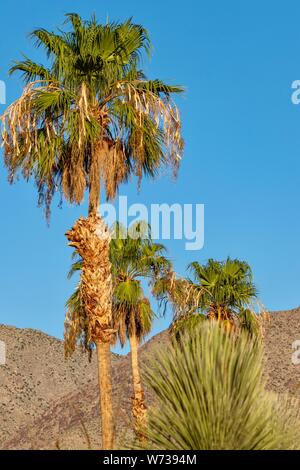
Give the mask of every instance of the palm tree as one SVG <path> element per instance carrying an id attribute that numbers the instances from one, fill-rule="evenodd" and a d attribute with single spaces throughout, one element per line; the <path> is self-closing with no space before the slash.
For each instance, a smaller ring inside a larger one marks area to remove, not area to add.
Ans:
<path id="1" fill-rule="evenodd" d="M 254 314 L 252 307 L 253 302 L 256 298 L 257 294 L 256 288 L 253 282 L 251 269 L 248 263 L 235 259 L 228 258 L 221 262 L 211 259 L 203 265 L 195 261 L 188 266 L 193 278 L 178 278 L 174 274 L 168 277 L 164 277 L 156 284 L 157 294 L 161 302 L 171 301 L 174 308 L 174 318 L 173 329 L 177 334 L 183 329 L 193 329 L 198 322 L 206 319 L 215 320 L 222 323 L 226 328 L 231 329 L 236 325 L 252 334 L 258 333 L 260 326 L 258 315 Z"/>
<path id="2" fill-rule="evenodd" d="M 140 222 L 131 227 L 132 233 L 127 234 L 126 230 L 121 224 L 117 223 L 113 231 L 113 236 L 110 243 L 110 259 L 112 267 L 113 291 L 113 327 L 117 333 L 116 337 L 123 348 L 128 338 L 130 345 L 133 388 L 132 410 L 135 423 L 136 434 L 140 442 L 144 442 L 147 422 L 147 409 L 140 374 L 138 356 L 138 346 L 146 335 L 151 331 L 154 315 L 149 300 L 145 295 L 142 285 L 142 281 L 147 281 L 150 287 L 154 290 L 157 279 L 171 269 L 171 262 L 164 256 L 165 249 L 163 245 L 154 243 L 151 239 L 151 228 Z M 81 304 L 81 284 L 67 302 L 67 313 L 65 325 L 65 345 L 67 355 L 72 354 L 78 341 L 83 345 L 85 349 L 91 352 L 93 346 L 89 343 L 87 334 L 88 322 Z M 82 260 L 78 259 L 72 266 L 69 275 L 82 269 Z"/>
<path id="3" fill-rule="evenodd" d="M 148 447 L 152 450 L 250 450 L 295 449 L 300 447 L 299 401 L 282 396 L 277 396 L 266 389 L 263 377 L 263 349 L 261 341 L 251 339 L 248 334 L 233 335 L 218 327 L 217 322 L 202 322 L 193 331 L 185 332 L 180 343 L 173 341 L 162 351 L 157 351 L 144 371 L 144 379 L 156 397 L 158 405 L 149 414 L 147 440 Z"/>
<path id="4" fill-rule="evenodd" d="M 210 320 L 215 320 L 222 323 L 230 328 L 234 323 L 236 318 L 244 325 L 243 320 L 248 317 L 249 305 L 257 295 L 257 291 L 253 281 L 251 268 L 247 262 L 228 258 L 222 262 L 211 259 L 204 265 L 197 262 L 191 263 L 189 267 L 193 275 L 194 283 L 197 289 L 202 290 L 198 306 L 199 312 L 207 316 Z"/>
<path id="5" fill-rule="evenodd" d="M 109 449 L 113 447 L 110 357 L 110 343 L 112 332 L 111 296 L 112 290 L 109 256 L 109 233 L 99 214 L 101 180 L 108 199 L 113 199 L 121 183 L 126 182 L 131 175 L 136 175 L 140 183 L 143 176 L 155 177 L 162 167 L 171 165 L 176 173 L 183 149 L 179 113 L 171 98 L 171 94 L 181 92 L 181 87 L 165 85 L 161 80 L 148 80 L 140 68 L 141 57 L 144 51 L 149 54 L 150 43 L 147 31 L 141 26 L 131 22 L 98 24 L 95 17 L 86 22 L 78 14 L 68 14 L 66 21 L 68 27 L 66 31 L 51 32 L 44 29 L 35 30 L 32 35 L 37 47 L 42 47 L 47 55 L 46 65 L 36 63 L 26 57 L 11 68 L 11 73 L 17 71 L 22 73 L 26 85 L 21 97 L 8 108 L 2 117 L 2 137 L 4 148 L 4 161 L 12 183 L 20 172 L 26 180 L 32 178 L 36 183 L 40 205 L 44 205 L 47 218 L 49 218 L 51 202 L 56 192 L 71 203 L 79 204 L 83 200 L 86 189 L 89 194 L 89 209 L 87 219 L 81 217 L 66 235 L 71 246 L 75 247 L 83 260 L 82 279 L 82 299 L 89 321 L 88 337 L 97 345 L 98 356 L 103 448 Z"/>

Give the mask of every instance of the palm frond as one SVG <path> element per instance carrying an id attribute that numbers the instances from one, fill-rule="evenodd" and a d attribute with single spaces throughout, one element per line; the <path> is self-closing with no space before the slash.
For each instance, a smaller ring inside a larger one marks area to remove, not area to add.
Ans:
<path id="1" fill-rule="evenodd" d="M 40 80 L 55 81 L 55 77 L 52 74 L 50 70 L 41 64 L 37 64 L 25 56 L 23 61 L 15 61 L 13 65 L 9 70 L 9 74 L 12 74 L 17 71 L 22 72 L 23 77 L 24 81 L 28 84 L 35 81 Z"/>

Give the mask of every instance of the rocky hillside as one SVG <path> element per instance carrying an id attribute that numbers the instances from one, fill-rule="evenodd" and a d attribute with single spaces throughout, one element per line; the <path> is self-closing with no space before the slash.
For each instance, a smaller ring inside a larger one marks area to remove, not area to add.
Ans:
<path id="1" fill-rule="evenodd" d="M 99 437 L 100 433 L 98 407 L 97 371 L 94 358 L 90 364 L 87 357 L 78 350 L 69 361 L 64 361 L 63 346 L 61 341 L 35 330 L 17 328 L 0 325 L 0 340 L 6 342 L 7 354 L 6 365 L 0 365 L 0 449 L 30 448 L 34 449 L 75 448 L 99 448 Z M 293 365 L 291 359 L 293 342 L 300 339 L 300 308 L 291 311 L 271 313 L 271 322 L 266 327 L 265 343 L 266 359 L 266 373 L 269 387 L 280 392 L 288 391 L 300 397 L 300 365 Z M 116 429 L 120 447 L 132 439 L 132 426 L 130 408 L 131 389 L 130 356 L 113 356 L 113 382 Z M 169 339 L 166 331 L 149 340 L 141 349 L 141 361 L 144 362 L 156 348 L 161 348 Z M 147 394 L 148 402 L 152 403 L 152 397 Z"/>

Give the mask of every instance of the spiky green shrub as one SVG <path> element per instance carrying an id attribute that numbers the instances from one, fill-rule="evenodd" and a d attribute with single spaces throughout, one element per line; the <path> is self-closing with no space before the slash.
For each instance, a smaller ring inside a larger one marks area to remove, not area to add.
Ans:
<path id="1" fill-rule="evenodd" d="M 203 322 L 194 333 L 188 333 L 179 343 L 174 341 L 162 352 L 157 352 L 154 359 L 144 372 L 146 381 L 158 399 L 159 406 L 153 410 L 149 418 L 148 445 L 151 449 L 182 450 L 209 450 L 226 449 L 239 450 L 287 449 L 300 448 L 299 404 L 286 397 L 279 397 L 267 391 L 262 376 L 262 361 L 263 349 L 260 341 L 254 341 L 246 334 L 235 336 L 213 322 Z"/>

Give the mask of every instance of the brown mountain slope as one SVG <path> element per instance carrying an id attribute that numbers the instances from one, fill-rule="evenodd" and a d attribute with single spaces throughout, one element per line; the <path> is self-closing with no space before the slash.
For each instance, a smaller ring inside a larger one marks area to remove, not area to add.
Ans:
<path id="1" fill-rule="evenodd" d="M 96 365 L 94 359 L 90 364 L 86 356 L 77 351 L 71 360 L 65 361 L 62 342 L 35 330 L 21 329 L 0 325 L 0 340 L 6 342 L 7 352 L 6 366 L 0 366 L 0 448 L 5 449 L 36 448 L 87 448 L 90 442 L 92 448 L 99 448 L 99 426 Z M 300 365 L 293 365 L 291 359 L 293 342 L 300 339 L 300 308 L 289 311 L 272 313 L 270 322 L 266 328 L 265 342 L 266 360 L 266 371 L 269 388 L 282 392 L 288 391 L 300 397 Z M 119 445 L 123 445 L 132 439 L 132 426 L 130 408 L 131 384 L 129 356 L 113 356 L 113 365 L 114 401 L 116 420 L 116 427 Z M 141 362 L 145 362 L 154 349 L 159 348 L 169 340 L 166 331 L 149 340 L 141 349 Z M 152 403 L 152 397 L 147 394 L 148 403 Z"/>

